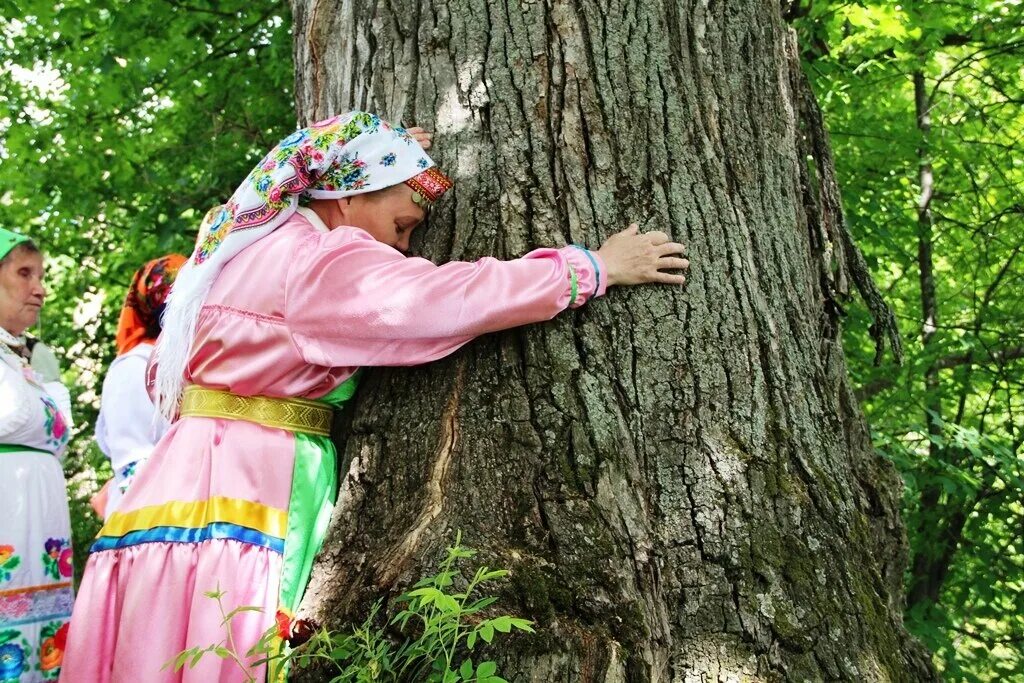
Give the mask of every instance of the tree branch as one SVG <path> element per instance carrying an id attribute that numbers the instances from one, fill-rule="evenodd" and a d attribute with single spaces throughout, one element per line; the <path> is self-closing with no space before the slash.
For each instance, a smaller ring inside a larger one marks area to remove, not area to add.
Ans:
<path id="1" fill-rule="evenodd" d="M 978 365 L 992 364 L 1000 367 L 1011 361 L 1024 358 L 1024 346 L 1012 346 L 996 350 L 986 350 L 985 355 L 980 355 L 973 351 L 956 354 L 951 354 L 937 359 L 933 366 L 936 370 L 945 369 L 951 369 L 969 364 Z M 895 386 L 898 382 L 892 377 L 884 377 L 867 382 L 855 392 L 859 400 L 865 401 Z"/>
<path id="2" fill-rule="evenodd" d="M 928 97 L 929 102 L 934 102 L 935 96 L 943 83 L 958 72 L 969 66 L 983 57 L 989 57 L 1010 52 L 1011 53 L 1023 47 L 1024 47 L 1024 41 L 1015 41 L 1008 44 L 996 46 L 985 46 L 966 56 L 957 62 L 936 80 Z"/>
<path id="3" fill-rule="evenodd" d="M 235 20 L 239 17 L 235 13 L 212 9 L 192 6 L 178 0 L 164 0 L 170 5 L 178 9 L 191 12 L 211 14 Z"/>
<path id="4" fill-rule="evenodd" d="M 992 351 L 988 351 L 987 356 L 995 365 L 1001 366 L 1009 361 L 1024 358 L 1024 346 L 1018 346 Z M 939 359 L 935 363 L 936 369 L 948 369 L 968 364 L 975 364 L 975 352 L 971 351 L 966 353 L 949 355 Z"/>
<path id="5" fill-rule="evenodd" d="M 1018 634 L 988 639 L 983 638 L 978 634 L 969 630 L 964 627 L 949 624 L 949 628 L 980 643 L 988 645 L 1008 644 L 1012 644 L 1024 642 L 1024 634 Z"/>
<path id="6" fill-rule="evenodd" d="M 814 160 L 818 170 L 816 181 L 817 187 L 816 206 L 810 208 L 817 214 L 818 230 L 837 247 L 832 257 L 835 262 L 834 272 L 823 273 L 823 287 L 825 294 L 831 298 L 847 294 L 846 277 L 852 280 L 873 318 L 869 332 L 875 343 L 875 365 L 880 364 L 887 340 L 898 364 L 903 362 L 902 342 L 894 313 L 885 301 L 872 276 L 862 253 L 853 240 L 843 211 L 829 135 L 822 112 L 806 75 L 800 67 L 794 38 L 790 57 L 793 61 L 794 85 L 801 120 L 805 125 L 805 140 L 806 150 Z M 832 304 L 841 311 L 837 302 Z"/>

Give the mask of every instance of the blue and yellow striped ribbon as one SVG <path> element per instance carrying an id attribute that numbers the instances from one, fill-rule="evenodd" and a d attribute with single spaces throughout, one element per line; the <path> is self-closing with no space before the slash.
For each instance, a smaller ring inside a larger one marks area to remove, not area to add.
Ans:
<path id="1" fill-rule="evenodd" d="M 107 521 L 92 548 L 93 552 L 152 542 L 184 542 L 195 543 L 213 539 L 232 539 L 282 552 L 287 528 L 287 511 L 246 500 L 216 496 L 202 501 L 176 501 L 125 512 L 115 512 Z"/>

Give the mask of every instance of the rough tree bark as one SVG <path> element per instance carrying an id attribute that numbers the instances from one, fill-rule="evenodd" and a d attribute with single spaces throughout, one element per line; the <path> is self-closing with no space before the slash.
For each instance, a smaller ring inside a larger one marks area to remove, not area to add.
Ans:
<path id="1" fill-rule="evenodd" d="M 458 528 L 487 563 L 514 571 L 501 606 L 539 621 L 539 635 L 505 641 L 497 655 L 507 678 L 519 681 L 929 680 L 935 677 L 926 654 L 900 625 L 906 548 L 898 507 L 900 484 L 891 466 L 876 456 L 848 379 L 840 342 L 840 301 L 852 281 L 876 313 L 879 338 L 895 329 L 842 222 L 828 141 L 777 0 L 521 0 L 337 0 L 294 0 L 297 110 L 304 123 L 357 107 L 437 131 L 435 157 L 458 184 L 431 216 L 418 250 L 435 260 L 517 256 L 534 247 L 572 242 L 593 246 L 634 219 L 646 229 L 664 228 L 688 245 L 693 268 L 685 290 L 653 286 L 619 291 L 550 323 L 491 336 L 430 367 L 369 372 L 339 447 L 348 472 L 325 550 L 319 559 L 303 610 L 332 625 L 362 614 L 369 602 L 430 570 Z"/>

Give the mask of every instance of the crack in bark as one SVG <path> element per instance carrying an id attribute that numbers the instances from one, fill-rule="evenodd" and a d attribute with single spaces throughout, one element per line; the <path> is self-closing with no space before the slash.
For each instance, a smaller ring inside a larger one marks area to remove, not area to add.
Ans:
<path id="1" fill-rule="evenodd" d="M 462 390 L 465 378 L 465 362 L 458 363 L 457 377 L 451 395 L 441 416 L 441 441 L 434 460 L 430 475 L 425 485 L 426 497 L 422 510 L 411 529 L 385 555 L 385 561 L 380 564 L 380 585 L 390 586 L 407 567 L 419 549 L 421 536 L 441 513 L 445 503 L 443 484 L 447 480 L 453 456 L 459 443 L 459 428 L 458 415 Z"/>

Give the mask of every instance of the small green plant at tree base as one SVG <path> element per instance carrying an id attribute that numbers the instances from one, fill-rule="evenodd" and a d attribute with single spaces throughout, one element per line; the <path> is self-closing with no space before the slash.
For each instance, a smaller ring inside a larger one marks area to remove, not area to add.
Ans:
<path id="1" fill-rule="evenodd" d="M 213 654 L 223 659 L 232 660 L 245 674 L 247 683 L 256 683 L 257 679 L 252 672 L 250 667 L 238 653 L 230 624 L 238 613 L 250 611 L 263 612 L 262 608 L 255 606 L 240 606 L 227 612 L 224 608 L 222 598 L 226 593 L 220 589 L 219 583 L 216 590 L 204 592 L 205 596 L 216 601 L 222 617 L 221 625 L 225 628 L 226 636 L 225 640 L 220 643 L 203 647 L 193 647 L 181 652 L 163 666 L 162 671 L 173 666 L 176 672 L 186 665 L 193 669 L 206 654 Z M 275 629 L 270 629 L 248 653 L 246 659 L 250 658 L 257 654 L 257 648 L 263 646 L 269 637 L 276 633 Z"/>
<path id="2" fill-rule="evenodd" d="M 475 597 L 482 584 L 505 578 L 509 571 L 479 567 L 461 590 L 456 588 L 459 562 L 475 556 L 476 550 L 462 546 L 460 532 L 435 575 L 422 579 L 396 600 L 396 605 L 405 606 L 383 626 L 378 625 L 382 601 L 376 603 L 363 623 L 344 632 L 330 632 L 301 620 L 292 621 L 278 612 L 278 625 L 266 631 L 244 657 L 238 655 L 231 635 L 230 621 L 242 611 L 262 611 L 257 607 L 240 607 L 227 612 L 220 606 L 227 637 L 221 644 L 186 649 L 165 665 L 178 670 L 184 666 L 194 667 L 207 654 L 234 661 L 245 672 L 248 681 L 255 681 L 251 670 L 266 663 L 273 671 L 285 671 L 292 667 L 305 668 L 321 662 L 333 672 L 332 683 L 507 683 L 498 675 L 496 662 L 488 660 L 474 663 L 472 653 L 484 643 L 491 643 L 497 635 L 515 630 L 533 633 L 532 621 L 507 615 L 480 619 L 479 614 L 497 601 L 495 597 Z M 206 594 L 220 604 L 223 593 L 219 589 Z M 403 636 L 395 638 L 387 632 L 390 626 Z"/>

